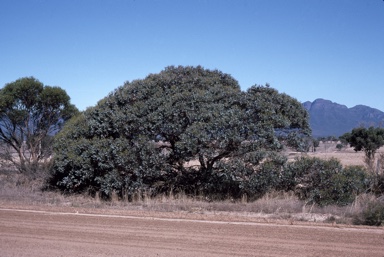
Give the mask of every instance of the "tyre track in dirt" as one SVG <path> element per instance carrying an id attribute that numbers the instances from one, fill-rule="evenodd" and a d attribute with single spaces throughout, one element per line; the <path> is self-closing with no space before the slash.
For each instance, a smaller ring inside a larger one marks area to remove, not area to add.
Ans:
<path id="1" fill-rule="evenodd" d="M 271 224 L 248 222 L 233 222 L 167 218 L 121 215 L 91 214 L 27 210 L 0 209 L 0 256 L 349 256 L 375 256 L 384 257 L 384 228 L 359 228 Z"/>

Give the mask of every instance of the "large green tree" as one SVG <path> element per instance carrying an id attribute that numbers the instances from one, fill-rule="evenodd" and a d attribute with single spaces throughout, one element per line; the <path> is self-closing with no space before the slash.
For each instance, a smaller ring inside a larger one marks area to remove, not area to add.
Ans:
<path id="1" fill-rule="evenodd" d="M 12 162 L 19 171 L 28 175 L 35 176 L 38 171 L 40 161 L 49 156 L 52 152 L 52 146 L 51 138 L 61 127 L 63 122 L 71 117 L 77 110 L 74 106 L 70 104 L 70 98 L 64 90 L 58 87 L 45 86 L 39 81 L 32 77 L 24 77 L 5 85 L 0 91 L 0 130 L 1 154 L 4 160 Z"/>
<path id="2" fill-rule="evenodd" d="M 113 190 L 122 195 L 140 189 L 145 189 L 155 193 L 173 190 L 181 190 L 187 193 L 224 194 L 239 196 L 248 187 L 248 183 L 256 174 L 261 161 L 270 158 L 286 144 L 301 147 L 301 138 L 310 133 L 307 113 L 298 101 L 267 86 L 254 86 L 245 92 L 241 91 L 237 81 L 229 75 L 216 70 L 209 70 L 199 67 L 169 67 L 158 74 L 152 74 L 143 79 L 125 83 L 104 99 L 71 122 L 60 134 L 55 142 L 56 156 L 51 182 L 55 186 L 70 192 L 99 191 L 107 195 Z"/>

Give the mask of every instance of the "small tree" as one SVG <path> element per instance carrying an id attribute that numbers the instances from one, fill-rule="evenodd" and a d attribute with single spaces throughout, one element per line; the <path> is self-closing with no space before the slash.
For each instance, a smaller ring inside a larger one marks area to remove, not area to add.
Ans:
<path id="1" fill-rule="evenodd" d="M 313 138 L 312 141 L 313 152 L 316 152 L 316 148 L 319 147 L 320 143 L 319 139 L 317 139 Z"/>
<path id="2" fill-rule="evenodd" d="M 363 127 L 353 129 L 351 133 L 345 133 L 341 138 L 349 143 L 352 148 L 353 146 L 355 151 L 365 151 L 366 162 L 371 171 L 374 171 L 374 164 L 375 154 L 378 149 L 384 145 L 384 129 L 382 128 L 369 127 L 368 129 Z"/>
<path id="3" fill-rule="evenodd" d="M 342 143 L 338 143 L 336 146 L 336 149 L 340 151 L 344 148 L 344 145 Z"/>
<path id="4" fill-rule="evenodd" d="M 6 85 L 0 91 L 0 129 L 1 157 L 6 160 L 11 162 L 21 172 L 34 177 L 39 167 L 39 162 L 51 154 L 52 137 L 61 127 L 63 122 L 77 112 L 76 108 L 70 104 L 70 98 L 63 89 L 57 87 L 45 86 L 33 77 L 24 77 Z"/>

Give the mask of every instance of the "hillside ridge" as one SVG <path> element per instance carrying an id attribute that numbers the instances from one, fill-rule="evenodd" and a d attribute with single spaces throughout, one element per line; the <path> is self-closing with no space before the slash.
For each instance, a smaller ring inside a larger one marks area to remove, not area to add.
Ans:
<path id="1" fill-rule="evenodd" d="M 302 103 L 304 108 L 307 110 L 310 116 L 310 123 L 312 130 L 312 136 L 315 137 L 334 136 L 338 137 L 347 132 L 349 132 L 354 128 L 362 126 L 366 127 L 373 126 L 384 126 L 384 112 L 374 108 L 364 105 L 359 105 L 349 108 L 347 106 L 324 99 L 318 98 L 312 102 L 308 101 Z"/>

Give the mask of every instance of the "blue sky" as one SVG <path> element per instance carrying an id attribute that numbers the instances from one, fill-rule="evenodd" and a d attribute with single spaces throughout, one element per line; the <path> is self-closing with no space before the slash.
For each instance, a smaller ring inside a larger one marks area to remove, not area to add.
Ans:
<path id="1" fill-rule="evenodd" d="M 21 77 L 33 76 L 47 85 L 57 85 L 66 90 L 74 104 L 81 110 L 93 105 L 126 81 L 143 78 L 151 73 L 157 73 L 170 65 L 200 65 L 209 69 L 218 69 L 233 76 L 244 90 L 253 85 L 269 83 L 272 87 L 303 102 L 323 98 L 352 107 L 358 104 L 364 104 L 384 111 L 384 1 L 379 0 L 181 0 L 26 0 L 0 0 L 0 87 Z"/>

